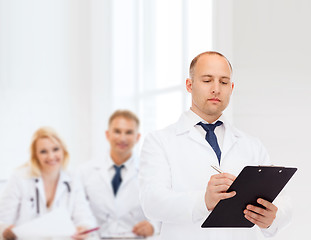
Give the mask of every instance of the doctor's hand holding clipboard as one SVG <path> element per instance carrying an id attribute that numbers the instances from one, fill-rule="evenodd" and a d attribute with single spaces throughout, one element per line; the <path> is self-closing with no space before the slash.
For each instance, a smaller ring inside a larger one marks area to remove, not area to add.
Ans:
<path id="1" fill-rule="evenodd" d="M 215 169 L 220 174 L 212 175 L 208 184 L 205 195 L 205 200 L 206 206 L 209 211 L 213 210 L 219 201 L 233 197 L 236 195 L 236 191 L 228 192 L 227 191 L 232 184 L 236 178 L 233 174 L 225 173 L 220 169 L 212 165 L 211 167 Z M 256 202 L 266 208 L 265 209 L 254 205 L 248 204 L 243 212 L 246 219 L 253 223 L 261 228 L 268 228 L 273 222 L 276 216 L 278 208 L 272 203 L 268 201 L 261 198 L 258 198 Z"/>

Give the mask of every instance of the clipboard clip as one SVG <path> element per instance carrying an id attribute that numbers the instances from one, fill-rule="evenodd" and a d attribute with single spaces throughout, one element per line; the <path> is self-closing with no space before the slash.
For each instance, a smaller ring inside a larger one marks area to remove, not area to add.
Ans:
<path id="1" fill-rule="evenodd" d="M 282 166 L 268 165 L 258 165 L 258 167 L 268 167 L 280 168 L 278 172 L 281 173 L 284 171 L 282 170 L 286 167 Z M 261 172 L 263 170 L 261 169 L 262 168 L 258 169 L 258 172 Z"/>

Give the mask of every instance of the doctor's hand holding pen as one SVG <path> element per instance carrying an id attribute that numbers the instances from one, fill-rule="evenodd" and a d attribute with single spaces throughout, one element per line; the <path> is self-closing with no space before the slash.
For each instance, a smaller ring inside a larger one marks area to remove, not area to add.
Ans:
<path id="1" fill-rule="evenodd" d="M 236 178 L 234 175 L 228 173 L 224 173 L 223 171 L 218 168 L 214 166 L 212 166 L 215 170 L 219 172 L 219 174 L 212 175 L 208 183 L 208 185 L 206 189 L 205 198 L 205 202 L 206 206 L 209 211 L 213 210 L 219 201 L 225 199 L 230 198 L 236 195 L 236 192 L 230 192 L 228 193 L 226 192 Z"/>

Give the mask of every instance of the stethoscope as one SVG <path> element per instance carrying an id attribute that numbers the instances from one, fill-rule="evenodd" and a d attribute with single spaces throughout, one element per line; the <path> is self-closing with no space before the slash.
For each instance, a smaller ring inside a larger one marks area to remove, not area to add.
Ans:
<path id="1" fill-rule="evenodd" d="M 39 194 L 39 190 L 37 186 L 36 187 L 35 191 L 36 193 L 36 211 L 39 216 L 40 213 L 40 205 Z M 71 188 L 69 182 L 65 181 L 63 183 L 65 184 L 68 192 L 69 193 L 71 192 Z M 36 178 L 35 181 L 37 184 L 39 181 L 39 179 Z M 33 201 L 33 198 L 31 198 L 31 201 Z"/>

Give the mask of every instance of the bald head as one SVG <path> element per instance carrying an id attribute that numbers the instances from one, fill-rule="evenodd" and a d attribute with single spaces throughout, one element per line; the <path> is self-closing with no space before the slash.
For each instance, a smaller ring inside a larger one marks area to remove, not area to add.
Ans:
<path id="1" fill-rule="evenodd" d="M 227 62 L 230 68 L 232 74 L 232 68 L 231 64 L 225 56 L 218 52 L 214 51 L 206 51 L 208 52 L 204 52 L 196 56 L 192 61 L 190 65 L 189 71 L 189 75 L 191 79 L 194 79 L 195 71 L 195 67 L 200 57 L 204 56 L 205 55 L 217 55 L 223 57 Z"/>

